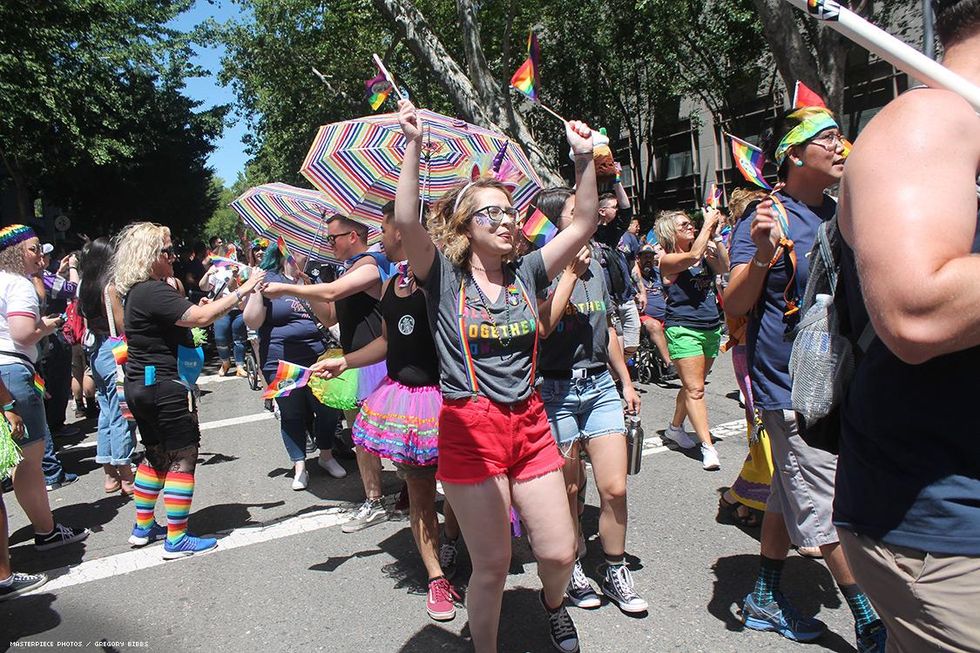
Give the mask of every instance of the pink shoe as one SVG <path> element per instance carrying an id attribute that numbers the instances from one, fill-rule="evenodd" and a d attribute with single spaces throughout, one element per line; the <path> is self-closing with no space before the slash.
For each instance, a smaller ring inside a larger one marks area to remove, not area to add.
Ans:
<path id="1" fill-rule="evenodd" d="M 447 621 L 452 620 L 455 616 L 456 612 L 454 600 L 461 600 L 459 596 L 448 580 L 444 578 L 433 579 L 429 584 L 426 605 L 427 612 L 432 619 L 438 621 Z"/>

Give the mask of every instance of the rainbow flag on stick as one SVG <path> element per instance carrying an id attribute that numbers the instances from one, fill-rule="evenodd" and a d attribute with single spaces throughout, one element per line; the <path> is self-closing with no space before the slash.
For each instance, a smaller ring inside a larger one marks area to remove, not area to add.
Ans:
<path id="1" fill-rule="evenodd" d="M 522 232 L 527 239 L 539 248 L 542 247 L 553 239 L 558 232 L 557 228 L 539 209 L 535 208 L 531 216 L 527 218 L 522 227 Z"/>
<path id="2" fill-rule="evenodd" d="M 116 363 L 119 366 L 123 366 L 128 360 L 128 344 L 125 336 L 109 337 L 111 345 L 111 350 Z"/>
<path id="3" fill-rule="evenodd" d="M 243 265 L 235 259 L 218 256 L 211 256 L 210 259 L 211 265 L 218 267 L 235 267 Z"/>
<path id="4" fill-rule="evenodd" d="M 510 85 L 533 101 L 539 101 L 540 83 L 539 63 L 540 51 L 536 35 L 530 31 L 528 39 L 528 57 L 522 65 L 516 71 L 510 81 Z"/>
<path id="5" fill-rule="evenodd" d="M 705 206 L 716 209 L 720 206 L 722 195 L 722 189 L 718 187 L 716 183 L 712 182 L 708 193 L 705 200 Z"/>
<path id="6" fill-rule="evenodd" d="M 797 81 L 795 85 L 793 103 L 793 108 L 812 107 L 822 107 L 826 108 L 826 104 L 819 94 L 813 91 L 800 81 Z"/>
<path id="7" fill-rule="evenodd" d="M 281 235 L 277 239 L 277 247 L 280 253 L 286 261 L 287 261 L 296 266 L 296 262 L 294 258 L 291 254 L 285 241 Z"/>
<path id="8" fill-rule="evenodd" d="M 736 166 L 747 180 L 762 188 L 771 190 L 771 186 L 764 180 L 763 167 L 765 160 L 765 156 L 761 149 L 732 135 L 728 135 L 732 142 L 732 150 L 733 160 Z"/>
<path id="9" fill-rule="evenodd" d="M 45 383 L 43 379 L 39 374 L 35 372 L 33 380 L 33 386 L 35 390 L 42 399 L 45 397 L 46 388 Z"/>
<path id="10" fill-rule="evenodd" d="M 306 386 L 312 374 L 312 369 L 285 361 L 279 360 L 276 375 L 270 382 L 262 395 L 265 400 L 287 395 L 294 390 Z"/>
<path id="11" fill-rule="evenodd" d="M 392 86 L 383 73 L 379 72 L 374 78 L 370 79 L 365 82 L 367 99 L 372 109 L 376 111 L 385 101 L 392 90 Z"/>

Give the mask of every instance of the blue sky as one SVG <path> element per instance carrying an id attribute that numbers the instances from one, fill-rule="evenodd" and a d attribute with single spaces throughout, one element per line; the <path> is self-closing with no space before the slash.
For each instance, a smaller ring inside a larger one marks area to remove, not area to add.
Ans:
<path id="1" fill-rule="evenodd" d="M 224 48 L 205 48 L 197 46 L 194 63 L 211 72 L 211 76 L 187 79 L 186 95 L 203 103 L 200 109 L 205 109 L 221 104 L 234 104 L 235 98 L 231 87 L 221 87 L 216 78 L 221 68 L 220 60 L 225 52 Z M 223 136 L 216 144 L 216 148 L 209 158 L 208 163 L 229 186 L 234 182 L 238 173 L 243 171 L 247 159 L 241 139 L 247 132 L 245 121 L 231 114 L 230 119 L 236 122 L 231 126 L 226 126 Z M 196 0 L 192 8 L 172 21 L 171 26 L 182 31 L 188 31 L 208 18 L 222 22 L 241 15 L 241 9 L 231 0 Z"/>

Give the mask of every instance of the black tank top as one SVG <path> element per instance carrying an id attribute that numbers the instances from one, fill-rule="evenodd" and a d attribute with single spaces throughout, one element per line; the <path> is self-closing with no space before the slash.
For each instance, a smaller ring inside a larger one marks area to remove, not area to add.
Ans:
<path id="1" fill-rule="evenodd" d="M 428 320 L 426 300 L 421 289 L 416 289 L 409 297 L 399 297 L 394 290 L 398 280 L 393 278 L 381 300 L 381 309 L 387 332 L 388 344 L 386 362 L 389 377 L 403 385 L 415 387 L 419 386 L 438 385 L 439 381 L 438 357 Z"/>
<path id="2" fill-rule="evenodd" d="M 346 354 L 359 350 L 381 335 L 381 313 L 378 301 L 366 292 L 361 292 L 336 301 L 335 305 L 340 333 L 340 342 L 342 350 Z M 354 258 L 352 262 L 369 255 L 377 263 L 378 258 L 371 253 L 367 253 Z M 379 266 L 382 282 L 386 278 L 384 272 Z"/>

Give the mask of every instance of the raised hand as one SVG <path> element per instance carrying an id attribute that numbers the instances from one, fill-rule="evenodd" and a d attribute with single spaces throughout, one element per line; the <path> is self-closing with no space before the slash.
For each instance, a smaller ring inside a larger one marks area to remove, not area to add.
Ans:
<path id="1" fill-rule="evenodd" d="M 410 141 L 420 140 L 422 132 L 421 125 L 416 108 L 410 100 L 403 99 L 398 101 L 399 114 L 398 119 L 404 135 Z"/>
<path id="2" fill-rule="evenodd" d="M 243 292 L 243 294 L 248 294 L 264 281 L 266 274 L 266 270 L 259 268 L 252 268 L 246 281 L 240 286 L 239 290 Z"/>
<path id="3" fill-rule="evenodd" d="M 757 256 L 761 260 L 771 259 L 774 254 L 782 234 L 776 218 L 776 214 L 771 199 L 767 199 L 758 205 L 755 216 L 752 222 L 750 234 L 753 242 L 757 248 Z"/>
<path id="4" fill-rule="evenodd" d="M 591 250 L 587 245 L 582 248 L 569 265 L 569 269 L 578 277 L 580 277 L 588 270 L 591 259 Z"/>
<path id="5" fill-rule="evenodd" d="M 591 128 L 584 122 L 572 120 L 565 123 L 566 138 L 574 155 L 585 154 L 591 154 L 593 149 L 592 134 Z"/>

